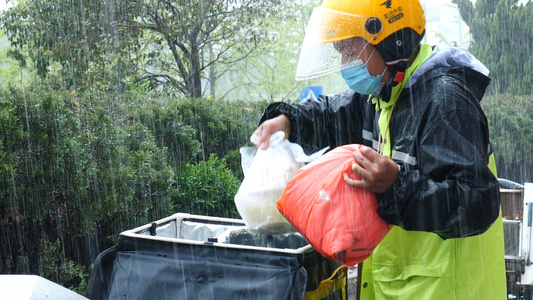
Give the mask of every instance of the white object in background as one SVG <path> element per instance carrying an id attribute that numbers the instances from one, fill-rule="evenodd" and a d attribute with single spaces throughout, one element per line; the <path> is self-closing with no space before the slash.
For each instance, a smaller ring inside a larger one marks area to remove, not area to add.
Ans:
<path id="1" fill-rule="evenodd" d="M 43 299 L 64 300 L 89 300 L 87 298 L 44 278 L 34 275 L 0 275 L 0 299 L 5 300 L 39 300 Z"/>
<path id="2" fill-rule="evenodd" d="M 527 245 L 523 250 L 526 261 L 525 271 L 522 275 L 520 283 L 524 285 L 533 285 L 533 265 L 530 265 L 531 259 L 533 258 L 533 254 L 531 252 L 533 248 L 533 242 L 531 229 L 533 225 L 533 220 L 531 219 L 533 216 L 529 211 L 529 205 L 533 205 L 533 183 L 524 183 L 524 209 L 523 220 L 524 218 L 523 227 L 523 241 L 527 241 Z"/>

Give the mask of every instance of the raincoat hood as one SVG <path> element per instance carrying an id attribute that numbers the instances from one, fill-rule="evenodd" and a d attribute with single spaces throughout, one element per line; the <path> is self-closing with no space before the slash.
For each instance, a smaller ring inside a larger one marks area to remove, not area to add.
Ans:
<path id="1" fill-rule="evenodd" d="M 481 100 L 490 81 L 489 74 L 489 70 L 480 61 L 467 51 L 461 48 L 451 47 L 443 47 L 435 46 L 431 55 L 411 76 L 405 86 L 405 89 L 410 89 L 419 81 L 425 81 L 433 78 L 444 72 L 450 74 L 456 73 L 456 77 L 469 87 L 477 98 Z"/>

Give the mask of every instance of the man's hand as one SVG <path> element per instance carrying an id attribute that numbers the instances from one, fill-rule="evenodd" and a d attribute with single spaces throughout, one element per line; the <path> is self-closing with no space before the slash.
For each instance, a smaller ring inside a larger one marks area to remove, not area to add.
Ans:
<path id="1" fill-rule="evenodd" d="M 291 128 L 290 127 L 290 122 L 288 118 L 284 115 L 280 115 L 272 119 L 267 120 L 261 124 L 259 128 L 254 131 L 253 135 L 259 136 L 259 141 L 253 145 L 263 150 L 264 150 L 268 147 L 270 140 L 270 136 L 275 133 L 279 131 L 285 131 L 285 138 L 288 139 L 290 135 Z"/>
<path id="2" fill-rule="evenodd" d="M 346 174 L 344 174 L 344 181 L 350 186 L 358 188 L 363 188 L 376 193 L 382 193 L 389 189 L 394 183 L 398 177 L 399 173 L 398 165 L 389 157 L 381 155 L 371 148 L 362 145 L 361 148 L 353 153 L 353 157 L 356 162 L 352 165 L 352 169 L 355 174 L 361 178 L 359 181 L 351 178 Z"/>

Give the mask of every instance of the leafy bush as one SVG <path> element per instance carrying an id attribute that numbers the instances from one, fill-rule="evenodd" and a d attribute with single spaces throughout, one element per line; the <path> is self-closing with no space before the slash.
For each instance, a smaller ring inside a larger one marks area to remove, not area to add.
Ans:
<path id="1" fill-rule="evenodd" d="M 230 170 L 226 166 L 225 161 L 212 154 L 207 161 L 201 161 L 196 164 L 185 164 L 179 173 L 178 182 L 178 195 L 174 205 L 174 211 L 187 212 L 195 214 L 223 217 L 237 218 L 239 217 L 234 204 L 234 197 L 239 187 L 240 182 Z"/>
<path id="2" fill-rule="evenodd" d="M 195 100 L 188 99 L 178 102 L 178 109 L 183 116 L 183 122 L 196 130 L 196 139 L 200 141 L 202 146 L 202 150 L 200 159 L 205 160 L 213 153 L 222 158 L 225 158 L 229 168 L 242 179 L 242 174 L 240 162 L 240 157 L 236 157 L 238 152 L 239 147 L 250 143 L 249 138 L 257 127 L 257 122 L 261 116 L 263 111 L 267 104 L 266 102 L 226 101 L 215 101 L 211 99 L 201 99 Z"/>
<path id="3" fill-rule="evenodd" d="M 12 177 L 18 163 L 18 157 L 15 150 L 20 143 L 23 137 L 23 132 L 22 127 L 15 113 L 16 107 L 12 104 L 11 97 L 7 97 L 11 93 L 0 93 L 0 130 L 2 134 L 0 137 L 0 177 L 2 183 L 10 182 L 6 180 Z M 3 193 L 6 191 L 3 187 L 0 191 L 0 199 L 4 197 Z"/>
<path id="4" fill-rule="evenodd" d="M 172 196 L 176 193 L 175 173 L 168 163 L 166 149 L 158 147 L 151 132 L 137 119 L 130 124 L 119 124 L 116 120 L 123 117 L 110 113 L 108 104 L 114 100 L 107 96 L 81 98 L 66 92 L 28 91 L 9 90 L 1 93 L 0 111 L 3 116 L 1 126 L 2 155 L 0 162 L 1 169 L 0 214 L 3 228 L 0 242 L 4 259 L 0 264 L 1 273 L 31 272 L 38 273 L 39 263 L 43 242 L 61 240 L 66 256 L 78 264 L 88 266 L 99 252 L 113 244 L 119 232 L 168 215 Z"/>
<path id="5" fill-rule="evenodd" d="M 89 275 L 84 267 L 77 264 L 72 261 L 65 258 L 62 251 L 60 239 L 59 239 L 54 242 L 43 241 L 41 248 L 42 250 L 40 260 L 40 275 L 46 278 L 53 280 L 54 282 L 58 282 L 80 294 L 85 294 L 87 286 Z"/>
<path id="6" fill-rule="evenodd" d="M 167 148 L 170 161 L 172 166 L 176 168 L 182 163 L 196 161 L 201 151 L 202 144 L 196 138 L 196 130 L 189 125 L 183 122 L 183 116 L 177 104 L 180 100 L 163 98 L 159 99 L 153 99 L 138 105 L 143 108 L 138 110 L 138 118 L 140 122 L 149 128 L 153 135 L 156 143 L 161 148 Z"/>
<path id="7" fill-rule="evenodd" d="M 257 122 L 267 104 L 266 102 L 231 101 L 215 101 L 211 99 L 199 99 L 158 97 L 147 100 L 146 97 L 139 96 L 128 100 L 130 105 L 136 106 L 136 110 L 120 112 L 127 115 L 125 123 L 137 119 L 150 130 L 154 136 L 156 144 L 162 148 L 167 148 L 172 168 L 177 168 L 183 163 L 193 163 L 208 160 L 211 154 L 215 154 L 220 158 L 224 158 L 229 169 L 242 179 L 242 173 L 240 163 L 239 147 L 249 144 L 249 138 L 257 126 Z"/>

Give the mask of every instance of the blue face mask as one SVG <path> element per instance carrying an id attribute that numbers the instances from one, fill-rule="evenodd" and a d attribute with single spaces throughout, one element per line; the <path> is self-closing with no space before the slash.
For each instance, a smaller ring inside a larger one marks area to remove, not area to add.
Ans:
<path id="1" fill-rule="evenodd" d="M 370 95 L 378 93 L 378 89 L 380 85 L 382 79 L 382 75 L 372 76 L 364 64 L 360 64 L 353 67 L 340 71 L 343 78 L 349 87 L 356 92 L 360 94 L 366 95 Z"/>

